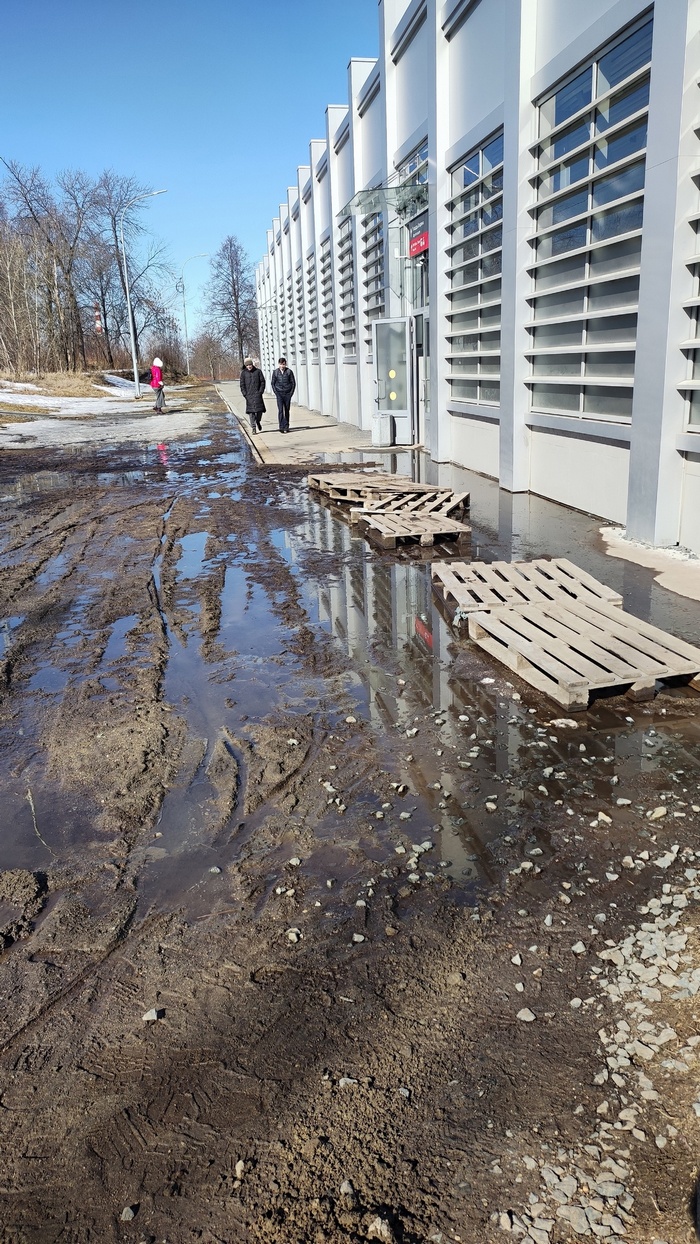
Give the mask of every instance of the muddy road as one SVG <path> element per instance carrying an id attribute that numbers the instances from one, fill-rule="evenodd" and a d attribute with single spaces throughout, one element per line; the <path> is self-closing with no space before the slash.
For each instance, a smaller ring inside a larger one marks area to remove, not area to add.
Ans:
<path id="1" fill-rule="evenodd" d="M 189 1241 L 291 1244 L 355 1241 L 559 1244 L 582 1237 L 635 1244 L 691 1244 L 699 1130 L 700 960 L 700 697 L 683 687 L 665 688 L 647 705 L 603 697 L 573 720 L 451 632 L 431 599 L 429 565 L 402 553 L 377 553 L 306 493 L 301 468 L 257 466 L 216 393 L 205 392 L 206 424 L 198 439 L 7 451 L 0 456 L 1 542 L 0 1060 L 1 1241 L 17 1244 Z M 698 606 L 654 587 L 652 573 L 604 558 L 594 521 L 551 508 L 555 547 L 519 537 L 522 556 L 565 553 L 623 592 L 629 606 L 698 643 Z M 474 479 L 474 555 L 503 556 L 504 527 L 486 519 L 485 484 Z"/>

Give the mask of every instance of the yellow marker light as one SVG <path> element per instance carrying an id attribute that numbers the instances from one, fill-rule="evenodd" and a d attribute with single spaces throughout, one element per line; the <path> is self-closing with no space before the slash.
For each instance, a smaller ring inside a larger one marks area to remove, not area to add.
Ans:
<path id="1" fill-rule="evenodd" d="M 391 401 L 396 400 L 397 395 L 395 391 L 391 391 L 389 395 Z"/>
<path id="2" fill-rule="evenodd" d="M 388 372 L 389 378 L 394 379 L 396 376 L 396 371 L 393 369 Z"/>

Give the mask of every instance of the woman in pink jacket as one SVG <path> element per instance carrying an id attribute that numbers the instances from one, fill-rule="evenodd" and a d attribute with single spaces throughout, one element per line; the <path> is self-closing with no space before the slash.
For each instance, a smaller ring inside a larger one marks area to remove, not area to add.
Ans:
<path id="1" fill-rule="evenodd" d="M 155 357 L 151 369 L 151 379 L 150 384 L 156 395 L 155 401 L 154 410 L 159 413 L 164 409 L 164 392 L 163 377 L 162 372 L 163 364 L 162 359 Z"/>

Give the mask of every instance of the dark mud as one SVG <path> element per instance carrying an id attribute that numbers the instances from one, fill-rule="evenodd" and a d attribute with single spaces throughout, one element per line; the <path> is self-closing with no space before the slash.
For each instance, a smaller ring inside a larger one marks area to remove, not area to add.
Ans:
<path id="1" fill-rule="evenodd" d="M 684 687 L 664 689 L 650 705 L 603 697 L 573 722 L 452 633 L 431 598 L 429 567 L 406 556 L 375 552 L 305 492 L 299 469 L 257 468 L 214 395 L 204 395 L 212 415 L 201 442 L 90 454 L 9 454 L 0 458 L 0 491 L 5 509 L 0 587 L 2 631 L 0 930 L 3 1180 L 0 1238 L 6 1241 L 192 1241 L 494 1241 L 505 1238 L 503 1216 L 539 1203 L 542 1162 L 578 1170 L 610 1156 L 629 1165 L 633 1206 L 590 1211 L 600 1239 L 681 1244 L 694 1238 L 687 1207 L 694 1185 L 698 1134 L 691 1079 L 670 1066 L 653 1071 L 660 1099 L 644 1098 L 644 1141 L 625 1130 L 598 1135 L 600 1028 L 629 1012 L 597 993 L 598 952 L 640 926 L 649 898 L 688 884 L 698 832 L 698 697 Z M 560 547 L 544 547 L 540 512 L 518 540 L 522 555 L 565 552 L 636 600 L 651 619 L 697 641 L 700 626 L 688 607 L 597 549 L 594 520 L 550 521 Z M 474 481 L 474 546 L 481 556 L 508 556 L 505 515 L 494 525 L 484 482 Z M 658 1003 L 681 1043 L 699 1031 L 695 993 Z M 630 1070 L 604 1092 L 623 1109 L 639 1097 Z M 574 1237 L 555 1214 L 543 1239 L 559 1244 Z M 682 910 L 692 957 L 697 902 Z M 537 1017 L 531 1024 L 516 1018 L 524 1005 Z M 675 845 L 671 865 L 653 863 Z"/>

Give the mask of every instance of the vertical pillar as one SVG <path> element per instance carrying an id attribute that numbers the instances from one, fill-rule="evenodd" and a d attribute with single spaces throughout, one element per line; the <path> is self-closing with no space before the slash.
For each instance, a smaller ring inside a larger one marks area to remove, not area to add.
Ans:
<path id="1" fill-rule="evenodd" d="M 675 448 L 675 436 L 683 430 L 684 398 L 676 386 L 683 377 L 684 360 L 678 344 L 688 336 L 688 321 L 681 302 L 692 292 L 686 262 L 695 247 L 686 217 L 697 209 L 697 188 L 690 175 L 697 169 L 697 57 L 688 57 L 690 39 L 697 45 L 700 22 L 700 0 L 666 0 L 655 5 L 637 343 L 631 437 L 627 524 L 628 535 L 655 545 L 678 544 L 684 459 Z"/>
<path id="2" fill-rule="evenodd" d="M 527 490 L 529 486 L 530 433 L 526 421 L 529 408 L 529 395 L 525 380 L 528 374 L 527 349 L 530 341 L 524 325 L 529 318 L 529 308 L 526 298 L 532 285 L 527 270 L 532 256 L 527 237 L 532 233 L 532 221 L 527 210 L 532 194 L 528 179 L 532 171 L 529 148 L 535 139 L 536 112 L 530 97 L 530 84 L 535 65 L 537 12 L 537 0 L 509 0 L 505 46 L 503 263 L 501 329 L 501 400 L 499 454 L 499 479 L 501 487 L 514 492 Z"/>

